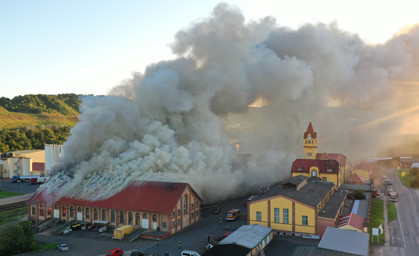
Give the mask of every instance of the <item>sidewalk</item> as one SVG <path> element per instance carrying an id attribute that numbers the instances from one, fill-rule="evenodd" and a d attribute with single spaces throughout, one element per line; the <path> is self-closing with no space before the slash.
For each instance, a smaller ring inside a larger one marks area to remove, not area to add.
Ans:
<path id="1" fill-rule="evenodd" d="M 26 194 L 18 196 L 11 197 L 2 199 L 0 199 L 0 205 L 6 205 L 14 203 L 22 202 L 27 201 L 31 198 L 34 193 L 29 193 L 31 194 Z"/>

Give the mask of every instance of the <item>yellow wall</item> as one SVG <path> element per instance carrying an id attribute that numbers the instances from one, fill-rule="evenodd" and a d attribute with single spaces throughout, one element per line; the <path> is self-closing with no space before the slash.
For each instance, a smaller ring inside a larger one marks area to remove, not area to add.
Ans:
<path id="1" fill-rule="evenodd" d="M 338 183 L 338 174 L 326 173 L 322 173 L 318 176 L 323 182 L 323 178 L 326 178 L 327 183 L 328 182 L 332 182 L 337 185 L 340 185 L 340 183 Z"/>
<path id="2" fill-rule="evenodd" d="M 293 223 L 292 218 L 293 214 L 292 209 L 293 211 L 292 205 L 292 201 L 287 198 L 283 197 L 274 197 L 276 198 L 271 198 L 271 228 L 277 230 L 292 231 L 292 225 Z M 286 224 L 283 223 L 283 209 L 288 209 L 289 222 Z M 274 220 L 275 215 L 274 214 L 274 208 L 279 208 L 280 215 L 279 222 L 280 223 L 275 223 Z"/>
<path id="3" fill-rule="evenodd" d="M 369 179 L 369 172 L 365 170 L 359 169 L 355 170 L 352 170 L 352 174 L 353 176 L 356 172 L 360 177 L 364 178 Z"/>
<path id="4" fill-rule="evenodd" d="M 315 209 L 312 208 L 300 203 L 296 202 L 295 205 L 295 232 L 308 233 L 314 234 L 316 233 L 315 226 L 316 218 L 316 214 Z M 308 225 L 303 227 L 302 223 L 302 216 L 307 216 L 308 218 Z"/>
<path id="5" fill-rule="evenodd" d="M 351 230 L 359 232 L 361 232 L 363 231 L 349 225 L 344 225 L 346 226 L 339 227 L 339 229 Z"/>
<path id="6" fill-rule="evenodd" d="M 293 177 L 301 175 L 308 177 L 311 177 L 306 173 L 299 173 L 294 172 L 292 173 L 292 177 Z"/>
<path id="7" fill-rule="evenodd" d="M 268 200 L 263 200 L 265 201 L 255 202 L 250 204 L 249 207 L 249 217 L 248 215 L 249 223 L 250 225 L 257 224 L 263 225 L 264 226 L 268 226 Z M 256 221 L 256 212 L 261 212 L 262 216 L 261 221 Z"/>

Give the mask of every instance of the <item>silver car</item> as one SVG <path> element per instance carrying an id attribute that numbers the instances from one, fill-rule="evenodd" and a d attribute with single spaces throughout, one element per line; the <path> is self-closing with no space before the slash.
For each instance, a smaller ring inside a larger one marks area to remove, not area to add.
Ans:
<path id="1" fill-rule="evenodd" d="M 70 250 L 69 249 L 69 248 L 67 244 L 61 243 L 63 244 L 58 244 L 57 247 L 58 250 L 62 252 Z"/>

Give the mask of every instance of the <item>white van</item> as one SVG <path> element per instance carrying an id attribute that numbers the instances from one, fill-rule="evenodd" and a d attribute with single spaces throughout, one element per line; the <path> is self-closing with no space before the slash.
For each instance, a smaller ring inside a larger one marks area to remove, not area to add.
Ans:
<path id="1" fill-rule="evenodd" d="M 183 252 L 182 250 L 181 256 L 199 256 L 201 255 L 197 253 L 197 252 L 189 250 L 184 250 Z"/>

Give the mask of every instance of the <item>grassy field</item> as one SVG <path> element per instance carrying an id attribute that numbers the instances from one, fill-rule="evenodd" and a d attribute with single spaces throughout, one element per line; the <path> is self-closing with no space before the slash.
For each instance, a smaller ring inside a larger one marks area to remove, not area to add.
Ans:
<path id="1" fill-rule="evenodd" d="M 46 250 L 52 248 L 57 248 L 57 245 L 59 244 L 53 243 L 48 243 L 46 244 L 38 244 L 38 246 L 36 250 L 38 252 Z"/>
<path id="2" fill-rule="evenodd" d="M 370 234 L 370 243 L 372 243 L 376 244 L 378 239 L 376 236 L 373 238 L 372 233 L 372 228 L 378 228 L 380 224 L 382 224 L 384 233 L 385 234 L 384 223 L 384 203 L 382 200 L 378 199 L 372 199 L 371 213 L 370 220 L 369 232 Z M 385 244 L 385 235 L 384 235 L 380 235 L 380 239 L 379 244 Z M 374 242 L 371 240 L 374 239 Z"/>
<path id="3" fill-rule="evenodd" d="M 398 176 L 402 184 L 406 187 L 410 187 L 411 181 L 414 177 L 415 176 L 411 176 L 409 171 L 407 170 L 399 170 L 401 171 L 397 171 Z M 405 176 L 402 176 L 402 171 L 406 172 L 405 173 Z"/>
<path id="4" fill-rule="evenodd" d="M 397 218 L 397 211 L 395 203 L 387 203 L 387 211 L 388 223 L 389 223 Z"/>
<path id="5" fill-rule="evenodd" d="M 65 116 L 61 114 L 47 114 L 49 113 L 41 114 L 29 114 L 9 112 L 3 109 L 0 113 L 0 120 L 3 120 L 0 123 L 0 129 L 8 129 L 24 127 L 39 126 L 45 125 L 46 126 L 74 126 L 78 121 L 78 116 Z"/>
<path id="6" fill-rule="evenodd" d="M 16 192 L 0 191 L 0 199 L 2 199 L 15 196 L 23 195 L 23 193 Z"/>
<path id="7" fill-rule="evenodd" d="M 25 217 L 27 215 L 28 207 L 26 206 L 12 210 L 4 211 L 0 212 L 0 225 L 12 222 L 13 221 L 18 220 Z"/>

